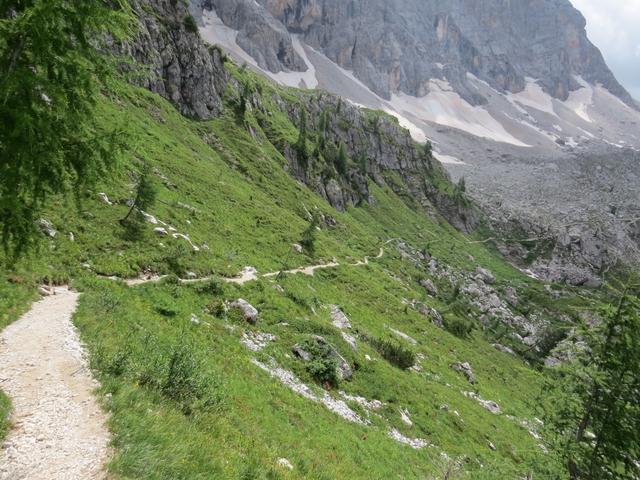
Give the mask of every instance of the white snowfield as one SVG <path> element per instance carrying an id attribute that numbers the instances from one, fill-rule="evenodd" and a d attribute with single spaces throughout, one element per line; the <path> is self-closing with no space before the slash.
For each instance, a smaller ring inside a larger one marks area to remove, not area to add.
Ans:
<path id="1" fill-rule="evenodd" d="M 500 92 L 468 72 L 467 77 L 472 87 L 489 100 L 488 105 L 473 105 L 460 96 L 445 79 L 432 78 L 427 84 L 428 93 L 420 98 L 396 91 L 388 101 L 374 93 L 351 72 L 342 68 L 324 55 L 304 43 L 298 35 L 292 35 L 293 47 L 307 65 L 306 71 L 273 73 L 260 68 L 255 60 L 237 44 L 237 32 L 223 24 L 215 12 L 205 11 L 203 18 L 204 24 L 200 29 L 201 35 L 207 42 L 220 45 L 239 62 L 246 63 L 282 85 L 305 88 L 321 88 L 343 97 L 355 105 L 382 110 L 397 118 L 401 126 L 407 129 L 416 141 L 423 143 L 430 140 L 436 144 L 443 127 L 487 140 L 522 149 L 541 148 L 546 150 L 573 149 L 587 142 L 599 142 L 620 148 L 640 146 L 640 113 L 630 108 L 601 85 L 591 85 L 579 76 L 574 77 L 580 88 L 571 92 L 565 102 L 554 98 L 544 91 L 537 79 L 527 77 L 524 90 L 518 93 Z M 438 149 L 437 157 L 443 164 L 466 165 L 450 143 Z"/>

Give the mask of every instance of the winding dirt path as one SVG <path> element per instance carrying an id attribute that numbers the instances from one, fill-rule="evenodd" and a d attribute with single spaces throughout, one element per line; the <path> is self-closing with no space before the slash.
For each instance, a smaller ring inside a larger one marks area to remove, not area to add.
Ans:
<path id="1" fill-rule="evenodd" d="M 78 335 L 71 321 L 71 317 L 77 305 L 79 294 L 64 288 L 56 288 L 54 294 L 35 303 L 30 311 L 0 333 L 0 386 L 13 402 L 12 428 L 0 452 L 0 480 L 91 480 L 105 478 L 103 467 L 108 456 L 110 436 L 105 426 L 106 416 L 99 407 L 91 392 L 98 386 L 88 370 Z"/>
<path id="2" fill-rule="evenodd" d="M 260 274 L 253 267 L 246 267 L 238 276 L 230 278 L 220 278 L 223 282 L 241 285 L 263 278 L 273 278 L 283 273 L 288 274 L 303 274 L 309 276 L 313 276 L 316 270 L 335 268 L 343 265 L 335 260 L 328 263 L 314 265 L 287 270 L 271 272 Z M 131 279 L 124 279 L 123 281 L 129 286 L 135 286 L 150 283 L 156 283 L 166 277 L 166 275 L 161 276 L 155 275 L 147 275 L 147 276 Z M 204 282 L 221 277 L 210 276 L 205 277 L 178 280 L 182 284 L 191 284 Z M 363 260 L 354 263 L 344 264 L 353 267 L 357 267 L 364 266 L 369 264 L 370 257 L 365 256 Z M 380 247 L 379 252 L 373 259 L 379 259 L 383 257 L 385 252 L 384 248 Z M 116 281 L 121 280 L 119 277 L 112 276 L 110 277 L 102 277 Z"/>

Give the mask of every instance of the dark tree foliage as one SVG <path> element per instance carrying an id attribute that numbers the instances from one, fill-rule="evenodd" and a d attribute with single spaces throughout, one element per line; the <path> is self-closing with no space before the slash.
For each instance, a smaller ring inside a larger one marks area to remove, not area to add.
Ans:
<path id="1" fill-rule="evenodd" d="M 635 479 L 640 475 L 638 460 L 640 456 L 640 325 L 640 288 L 624 290 L 617 303 L 601 308 L 602 323 L 594 327 L 585 327 L 579 334 L 586 344 L 575 361 L 555 372 L 556 378 L 545 392 L 547 403 L 547 420 L 549 429 L 564 457 L 569 477 L 574 480 L 598 480 L 606 478 Z"/>
<path id="2" fill-rule="evenodd" d="M 433 158 L 433 147 L 431 142 L 429 141 L 428 140 L 424 146 L 424 152 L 425 158 L 429 160 Z"/>
<path id="3" fill-rule="evenodd" d="M 117 77 L 114 58 L 103 53 L 101 46 L 107 38 L 124 38 L 134 25 L 126 0 L 0 0 L 0 190 L 0 223 L 4 249 L 18 256 L 33 241 L 35 232 L 34 221 L 50 195 L 74 192 L 79 196 L 111 167 L 125 148 L 123 131 L 106 131 L 95 122 L 96 103 L 102 89 Z"/>
<path id="4" fill-rule="evenodd" d="M 157 194 L 157 190 L 153 180 L 153 173 L 149 165 L 145 163 L 139 176 L 135 192 L 135 196 L 131 203 L 131 206 L 126 216 L 119 222 L 125 227 L 127 236 L 130 240 L 137 240 L 141 235 L 145 220 L 142 212 L 149 209 L 154 205 Z"/>
<path id="5" fill-rule="evenodd" d="M 315 253 L 315 244 L 318 227 L 320 223 L 320 216 L 315 212 L 311 214 L 308 227 L 303 231 L 301 241 L 300 239 L 300 244 L 304 249 L 309 256 L 313 256 Z"/>
<path id="6" fill-rule="evenodd" d="M 345 144 L 341 141 L 338 149 L 337 156 L 335 162 L 336 169 L 339 173 L 343 175 L 347 173 L 348 168 L 349 158 L 347 153 Z"/>
<path id="7" fill-rule="evenodd" d="M 300 121 L 299 134 L 297 142 L 295 146 L 296 150 L 298 154 L 298 158 L 305 169 L 308 165 L 309 159 L 309 152 L 307 142 L 307 116 L 306 112 L 303 108 L 300 114 Z"/>

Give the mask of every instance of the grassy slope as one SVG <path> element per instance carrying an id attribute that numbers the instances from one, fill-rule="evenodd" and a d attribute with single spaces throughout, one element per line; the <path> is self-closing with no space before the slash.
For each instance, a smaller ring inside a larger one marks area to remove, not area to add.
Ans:
<path id="1" fill-rule="evenodd" d="M 179 270 L 233 276 L 247 264 L 265 271 L 320 262 L 335 257 L 342 262 L 375 255 L 386 240 L 399 237 L 457 268 L 473 270 L 478 264 L 492 269 L 502 284 L 510 283 L 542 296 L 542 286 L 518 272 L 482 245 L 472 243 L 443 222 L 412 212 L 392 191 L 371 185 L 377 204 L 336 213 L 323 200 L 293 180 L 283 168 L 285 161 L 265 138 L 255 139 L 230 116 L 208 122 L 188 122 L 163 100 L 143 90 L 129 88 L 117 102 L 104 100 L 100 116 L 107 125 L 126 119 L 137 144 L 136 157 L 151 162 L 172 186 L 160 186 L 160 200 L 151 213 L 209 249 L 194 253 L 183 240 L 156 236 L 149 225 L 142 241 L 125 241 L 116 220 L 125 215 L 131 187 L 125 164 L 116 178 L 108 180 L 78 208 L 54 199 L 46 216 L 61 232 L 37 256 L 16 266 L 16 274 L 30 278 L 71 279 L 85 292 L 76 320 L 102 383 L 105 405 L 112 413 L 111 427 L 115 436 L 116 455 L 110 467 L 115 478 L 155 479 L 202 478 L 431 478 L 445 462 L 441 454 L 465 458 L 464 468 L 475 478 L 510 478 L 535 470 L 541 479 L 555 464 L 554 455 L 544 455 L 533 437 L 505 415 L 532 420 L 542 377 L 519 360 L 494 350 L 478 331 L 463 341 L 438 328 L 403 305 L 402 298 L 419 299 L 443 309 L 443 300 L 429 299 L 415 281 L 422 273 L 401 258 L 390 244 L 384 257 L 360 268 L 346 267 L 319 272 L 315 277 L 287 276 L 278 282 L 263 280 L 243 286 L 179 287 L 168 283 L 131 288 L 95 277 L 82 264 L 101 274 L 133 276 L 146 267 L 166 274 L 177 261 Z M 347 423 L 323 407 L 295 395 L 249 361 L 271 355 L 309 384 L 313 382 L 303 367 L 289 357 L 290 347 L 310 334 L 324 335 L 358 368 L 353 380 L 339 386 L 348 392 L 388 403 L 381 415 L 366 427 Z M 422 373 L 402 371 L 390 365 L 362 341 L 359 352 L 353 352 L 329 323 L 328 304 L 340 304 L 359 332 L 378 337 L 389 337 L 388 324 L 419 340 L 415 351 L 425 354 Z M 165 376 L 171 356 L 179 345 L 187 345 L 189 355 L 198 361 L 190 367 L 212 386 L 207 397 L 217 399 L 211 408 L 187 415 L 148 379 Z M 276 334 L 279 340 L 259 354 L 252 354 L 238 343 L 246 325 L 205 313 L 218 301 L 244 297 L 262 311 L 257 330 Z M 304 211 L 316 207 L 337 219 L 338 226 L 318 233 L 317 259 L 289 253 L 307 224 Z M 499 402 L 505 413 L 497 417 L 460 393 L 473 388 L 448 365 L 459 360 L 472 363 L 480 396 Z M 435 447 L 417 451 L 395 442 L 386 435 L 389 424 L 411 437 L 425 438 Z M 24 284 L 3 282 L 2 286 L 16 299 L 0 311 L 27 302 Z M 274 126 L 290 137 L 296 131 L 281 115 L 275 115 Z M 409 408 L 415 425 L 409 428 L 400 421 L 399 408 Z M 278 457 L 287 457 L 296 467 L 290 472 L 275 465 Z M 97 199 L 100 190 L 119 203 L 111 207 Z M 207 323 L 191 323 L 192 313 Z"/>
<path id="2" fill-rule="evenodd" d="M 0 441 L 4 438 L 8 430 L 9 426 L 9 422 L 8 420 L 11 409 L 11 404 L 9 398 L 0 390 Z"/>

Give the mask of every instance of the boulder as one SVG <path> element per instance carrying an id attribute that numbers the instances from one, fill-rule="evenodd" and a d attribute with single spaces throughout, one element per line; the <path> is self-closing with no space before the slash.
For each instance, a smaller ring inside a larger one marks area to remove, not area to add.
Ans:
<path id="1" fill-rule="evenodd" d="M 300 244 L 294 243 L 292 246 L 293 251 L 300 254 L 303 253 L 303 248 Z"/>
<path id="2" fill-rule="evenodd" d="M 257 322 L 259 313 L 257 309 L 250 304 L 244 299 L 238 299 L 230 304 L 229 307 L 240 310 L 243 315 L 245 320 L 250 323 L 255 325 Z"/>

